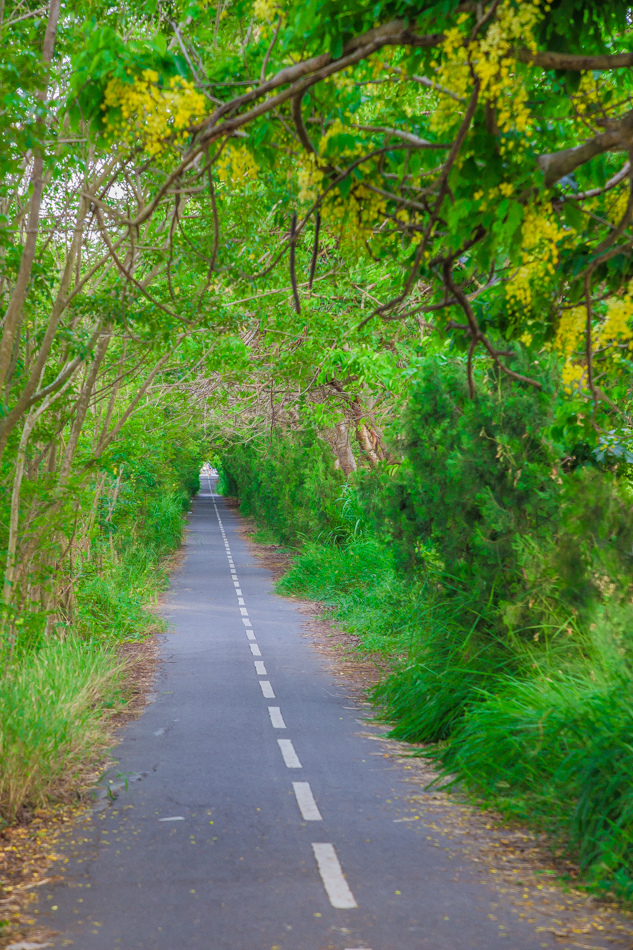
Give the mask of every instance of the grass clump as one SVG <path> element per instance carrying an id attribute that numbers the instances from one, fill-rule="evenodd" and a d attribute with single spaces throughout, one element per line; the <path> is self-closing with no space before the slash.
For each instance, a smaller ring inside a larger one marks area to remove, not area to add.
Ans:
<path id="1" fill-rule="evenodd" d="M 333 617 L 342 622 L 349 631 L 362 636 L 364 649 L 390 653 L 403 651 L 417 630 L 416 615 L 420 592 L 398 576 L 390 549 L 376 538 L 357 536 L 342 544 L 305 542 L 290 571 L 276 584 L 279 592 L 315 599 L 332 608 Z"/>
<path id="2" fill-rule="evenodd" d="M 73 636 L 62 639 L 52 638 L 34 654 L 25 654 L 0 677 L 0 818 L 6 822 L 14 821 L 24 810 L 42 806 L 52 797 L 58 797 L 79 782 L 86 763 L 103 748 L 107 720 L 121 700 L 122 667 L 113 650 L 103 645 L 87 643 Z"/>
<path id="3" fill-rule="evenodd" d="M 552 842 L 577 859 L 587 879 L 600 888 L 614 890 L 629 901 L 633 896 L 633 721 L 633 686 L 630 677 L 592 676 L 591 670 L 560 672 L 528 681 L 514 677 L 503 681 L 497 693 L 484 695 L 483 701 L 471 707 L 447 745 L 433 753 L 444 769 L 472 789 L 482 800 L 495 805 L 511 817 L 530 821 L 548 832 Z"/>
<path id="4" fill-rule="evenodd" d="M 73 615 L 73 628 L 85 638 L 124 641 L 141 639 L 160 626 L 160 619 L 147 609 L 167 586 L 168 572 L 165 557 L 179 545 L 184 522 L 183 516 L 190 499 L 189 492 L 174 490 L 133 511 L 124 491 L 123 496 L 126 507 L 125 514 L 99 536 L 88 560 L 84 562 L 78 581 L 76 605 Z"/>

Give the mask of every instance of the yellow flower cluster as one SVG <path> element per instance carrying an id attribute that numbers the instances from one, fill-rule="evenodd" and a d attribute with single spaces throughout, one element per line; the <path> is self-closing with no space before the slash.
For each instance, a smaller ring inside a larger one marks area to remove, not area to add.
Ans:
<path id="1" fill-rule="evenodd" d="M 612 224 L 617 225 L 621 220 L 626 210 L 629 199 L 629 185 L 628 181 L 624 181 L 605 196 L 604 202 L 605 208 L 605 213 L 608 219 Z"/>
<path id="2" fill-rule="evenodd" d="M 514 129 L 530 136 L 530 112 L 527 104 L 528 94 L 521 76 L 517 74 L 515 62 L 512 55 L 512 47 L 516 45 L 536 49 L 533 31 L 550 5 L 541 8 L 540 0 L 512 4 L 507 0 L 499 6 L 496 18 L 482 39 L 473 58 L 474 69 L 480 80 L 484 97 L 495 103 L 497 111 L 496 117 L 499 128 L 506 132 Z"/>
<path id="3" fill-rule="evenodd" d="M 582 387 L 582 382 L 585 372 L 583 365 L 570 361 L 566 361 L 563 367 L 561 375 L 563 386 L 566 392 L 571 393 L 575 390 L 580 391 Z"/>
<path id="4" fill-rule="evenodd" d="M 113 114 L 108 116 L 106 124 L 110 134 L 128 145 L 140 144 L 151 155 L 155 155 L 165 148 L 170 141 L 180 146 L 186 141 L 188 128 L 205 114 L 206 102 L 204 96 L 197 92 L 193 84 L 179 76 L 172 77 L 166 85 L 161 86 L 159 74 L 154 70 L 146 68 L 139 77 L 130 82 L 124 82 L 117 78 L 111 79 L 106 88 L 102 111 L 113 110 Z"/>
<path id="5" fill-rule="evenodd" d="M 312 154 L 302 156 L 302 163 L 299 167 L 297 174 L 299 189 L 298 197 L 300 201 L 312 203 L 317 199 L 320 190 L 320 186 L 324 176 L 324 172 L 319 169 L 316 157 Z"/>
<path id="6" fill-rule="evenodd" d="M 603 305 L 601 314 L 596 318 L 601 321 L 593 329 L 593 338 L 592 343 L 594 352 L 600 351 L 603 356 L 601 368 L 605 370 L 613 369 L 620 360 L 621 345 L 626 344 L 629 351 L 633 351 L 633 283 L 632 281 L 625 296 L 608 298 Z M 577 306 L 562 314 L 557 330 L 554 346 L 564 359 L 562 378 L 566 390 L 570 392 L 581 387 L 585 371 L 584 366 L 584 355 L 586 324 L 586 311 L 584 306 Z"/>
<path id="7" fill-rule="evenodd" d="M 255 0 L 253 7 L 253 12 L 255 20 L 259 21 L 256 27 L 255 37 L 260 36 L 267 39 L 272 34 L 274 24 L 285 24 L 287 18 L 287 14 L 279 0 Z"/>
<path id="8" fill-rule="evenodd" d="M 565 311 L 560 318 L 555 340 L 555 349 L 569 361 L 577 351 L 584 340 L 586 321 L 586 312 L 584 306 L 578 306 Z"/>
<path id="9" fill-rule="evenodd" d="M 319 152 L 322 157 L 324 155 L 328 144 L 331 138 L 337 135 L 344 134 L 347 130 L 341 120 L 337 118 L 327 130 L 322 137 L 319 143 Z M 341 152 L 341 157 L 350 157 L 353 153 L 348 149 Z"/>
<path id="10" fill-rule="evenodd" d="M 545 208 L 533 205 L 527 209 L 522 228 L 521 264 L 506 286 L 506 295 L 511 308 L 517 310 L 528 309 L 532 303 L 533 288 L 537 282 L 541 283 L 554 273 L 559 257 L 559 242 L 571 238 L 574 232 L 561 228 Z"/>
<path id="11" fill-rule="evenodd" d="M 581 391 L 583 378 L 585 374 L 585 362 L 583 358 L 578 359 L 580 349 L 584 349 L 586 326 L 586 311 L 584 306 L 577 306 L 566 311 L 561 315 L 554 342 L 554 347 L 564 359 L 561 376 L 564 389 L 569 393 Z"/>
<path id="12" fill-rule="evenodd" d="M 384 199 L 361 183 L 353 186 L 346 200 L 336 191 L 330 192 L 321 206 L 322 219 L 340 233 L 343 244 L 349 247 L 356 248 L 363 246 L 372 235 L 376 224 L 384 219 L 386 204 Z M 318 166 L 315 156 L 310 155 L 305 157 L 304 164 L 298 169 L 299 200 L 312 204 L 317 198 L 321 189 L 321 183 L 326 175 Z"/>
<path id="13" fill-rule="evenodd" d="M 611 297 L 606 302 L 606 315 L 596 333 L 596 346 L 601 347 L 628 342 L 628 348 L 633 350 L 633 330 L 630 323 L 633 316 L 633 298 L 631 285 L 628 291 L 623 297 Z"/>
<path id="14" fill-rule="evenodd" d="M 480 188 L 475 191 L 473 195 L 474 199 L 479 201 L 484 198 L 481 205 L 482 211 L 495 206 L 496 200 L 499 196 L 504 197 L 511 197 L 514 193 L 514 186 L 509 182 L 502 182 L 497 186 L 490 187 L 486 192 Z"/>
<path id="15" fill-rule="evenodd" d="M 259 173 L 259 168 L 251 152 L 244 146 L 238 146 L 228 145 L 223 151 L 215 166 L 220 181 L 225 184 L 240 185 L 257 180 Z"/>
<path id="16" fill-rule="evenodd" d="M 255 0 L 253 7 L 253 14 L 257 20 L 270 23 L 276 18 L 275 17 L 282 14 L 282 7 L 279 0 Z"/>
<path id="17" fill-rule="evenodd" d="M 472 88 L 473 71 L 481 83 L 481 96 L 495 107 L 497 125 L 502 132 L 515 130 L 528 136 L 532 135 L 530 110 L 528 104 L 528 93 L 512 53 L 514 45 L 536 49 L 533 30 L 549 8 L 549 3 L 538 0 L 524 0 L 520 3 L 504 0 L 498 8 L 495 20 L 482 37 L 469 42 L 462 29 L 469 16 L 462 13 L 454 27 L 446 32 L 442 48 L 443 56 L 441 64 L 435 64 L 439 83 L 463 99 L 467 99 Z M 432 124 L 437 132 L 449 131 L 462 117 L 449 97 L 442 97 L 432 119 Z"/>

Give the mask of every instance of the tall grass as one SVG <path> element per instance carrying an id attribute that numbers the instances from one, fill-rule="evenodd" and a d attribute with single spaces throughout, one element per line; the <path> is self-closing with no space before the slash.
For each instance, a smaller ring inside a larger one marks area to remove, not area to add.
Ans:
<path id="1" fill-rule="evenodd" d="M 471 707 L 448 744 L 433 753 L 445 770 L 508 815 L 535 823 L 548 832 L 552 841 L 577 860 L 588 879 L 603 888 L 614 889 L 630 901 L 633 895 L 633 686 L 631 679 L 592 674 L 593 670 L 558 672 L 532 680 L 506 679 L 499 692 L 481 697 L 484 701 Z"/>
<path id="2" fill-rule="evenodd" d="M 0 819 L 11 822 L 25 809 L 44 805 L 51 797 L 58 796 L 77 783 L 88 760 L 103 747 L 106 721 L 120 699 L 122 668 L 112 649 L 102 645 L 90 644 L 70 635 L 64 639 L 51 639 L 34 654 L 25 654 L 0 677 Z"/>
<path id="3" fill-rule="evenodd" d="M 367 650 L 404 653 L 417 627 L 416 615 L 419 603 L 419 589 L 405 578 L 401 578 L 395 568 L 390 550 L 376 538 L 357 535 L 344 544 L 307 542 L 288 573 L 279 581 L 277 587 L 280 592 L 307 597 L 324 603 L 331 607 L 335 618 L 343 621 L 347 629 L 362 636 Z"/>

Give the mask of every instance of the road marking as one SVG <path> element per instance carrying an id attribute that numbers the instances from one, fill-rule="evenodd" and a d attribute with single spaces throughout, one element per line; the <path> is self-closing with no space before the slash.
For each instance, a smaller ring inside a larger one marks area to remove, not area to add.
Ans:
<path id="1" fill-rule="evenodd" d="M 308 782 L 293 782 L 293 787 L 300 811 L 304 820 L 309 821 L 319 821 L 323 820 Z"/>
<path id="2" fill-rule="evenodd" d="M 257 675 L 267 675 L 264 662 L 262 661 L 255 661 L 254 663 Z"/>
<path id="3" fill-rule="evenodd" d="M 236 594 L 238 598 L 242 598 L 243 594 L 240 588 L 236 582 L 234 582 L 235 590 Z"/>
<path id="4" fill-rule="evenodd" d="M 303 768 L 295 751 L 291 740 L 287 739 L 278 739 L 278 743 L 285 763 L 288 768 Z"/>
<path id="5" fill-rule="evenodd" d="M 245 627 L 252 627 L 252 625 L 251 621 L 247 618 L 242 618 L 243 623 Z"/>
<path id="6" fill-rule="evenodd" d="M 255 640 L 256 638 L 253 630 L 251 629 L 246 629 L 246 634 L 248 639 L 251 640 Z"/>
<path id="7" fill-rule="evenodd" d="M 259 681 L 262 692 L 264 698 L 275 698 L 274 691 L 270 682 L 268 681 Z"/>
<path id="8" fill-rule="evenodd" d="M 253 656 L 260 656 L 262 655 L 259 647 L 256 643 L 252 643 L 248 644 L 250 645 L 251 652 Z"/>
<path id="9" fill-rule="evenodd" d="M 286 726 L 284 721 L 279 707 L 268 707 L 271 722 L 274 728 L 285 729 Z"/>
<path id="10" fill-rule="evenodd" d="M 240 607 L 240 614 L 241 612 L 242 616 L 246 617 L 248 616 L 248 612 L 246 608 L 244 607 Z"/>
<path id="11" fill-rule="evenodd" d="M 184 816 L 175 816 L 171 817 L 167 817 L 159 819 L 157 819 L 161 822 L 167 822 L 185 820 Z"/>
<path id="12" fill-rule="evenodd" d="M 320 875 L 328 897 L 332 906 L 339 909 L 349 909 L 358 907 L 353 895 L 346 881 L 333 845 L 329 843 L 313 843 L 312 846 Z"/>
<path id="13" fill-rule="evenodd" d="M 236 592 L 238 595 L 238 606 L 244 606 L 245 602 L 243 597 L 241 595 L 241 591 L 239 594 L 236 590 Z"/>

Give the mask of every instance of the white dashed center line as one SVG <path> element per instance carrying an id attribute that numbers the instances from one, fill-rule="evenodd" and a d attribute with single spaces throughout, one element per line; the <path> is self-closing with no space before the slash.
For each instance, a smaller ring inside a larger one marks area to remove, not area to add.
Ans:
<path id="1" fill-rule="evenodd" d="M 334 847 L 331 843 L 313 843 L 312 847 L 321 879 L 331 905 L 338 909 L 352 909 L 358 906 L 344 875 Z M 238 605 L 248 639 L 253 641 L 255 637 L 245 604 L 231 553 L 230 547 L 214 497 L 213 502 L 225 549 L 235 592 L 238 598 Z M 310 786 L 309 782 L 292 782 L 293 789 L 303 821 L 319 821 L 323 820 Z M 286 767 L 301 770 L 302 766 L 290 739 L 278 739 L 278 744 Z M 279 707 L 269 706 L 268 710 L 272 726 L 276 729 L 287 729 Z M 272 685 L 269 680 L 258 680 L 264 699 L 276 699 Z M 263 661 L 254 660 L 257 676 L 266 676 L 267 672 Z M 253 657 L 261 657 L 261 651 L 257 643 L 251 642 L 249 646 Z M 165 822 L 184 820 L 182 816 L 158 819 Z M 354 948 L 354 950 L 368 950 L 368 948 Z"/>
<path id="2" fill-rule="evenodd" d="M 300 811 L 304 820 L 309 821 L 319 821 L 323 820 L 308 782 L 293 782 L 293 787 Z"/>
<path id="3" fill-rule="evenodd" d="M 287 728 L 284 721 L 279 707 L 268 707 L 271 722 L 274 728 L 283 729 Z"/>
<path id="4" fill-rule="evenodd" d="M 287 739 L 278 739 L 278 743 L 286 766 L 289 768 L 303 768 L 295 751 L 291 740 Z"/>
<path id="5" fill-rule="evenodd" d="M 313 843 L 312 846 L 321 878 L 328 897 L 332 906 L 339 909 L 350 909 L 358 906 L 344 876 L 333 845 L 329 843 Z"/>

